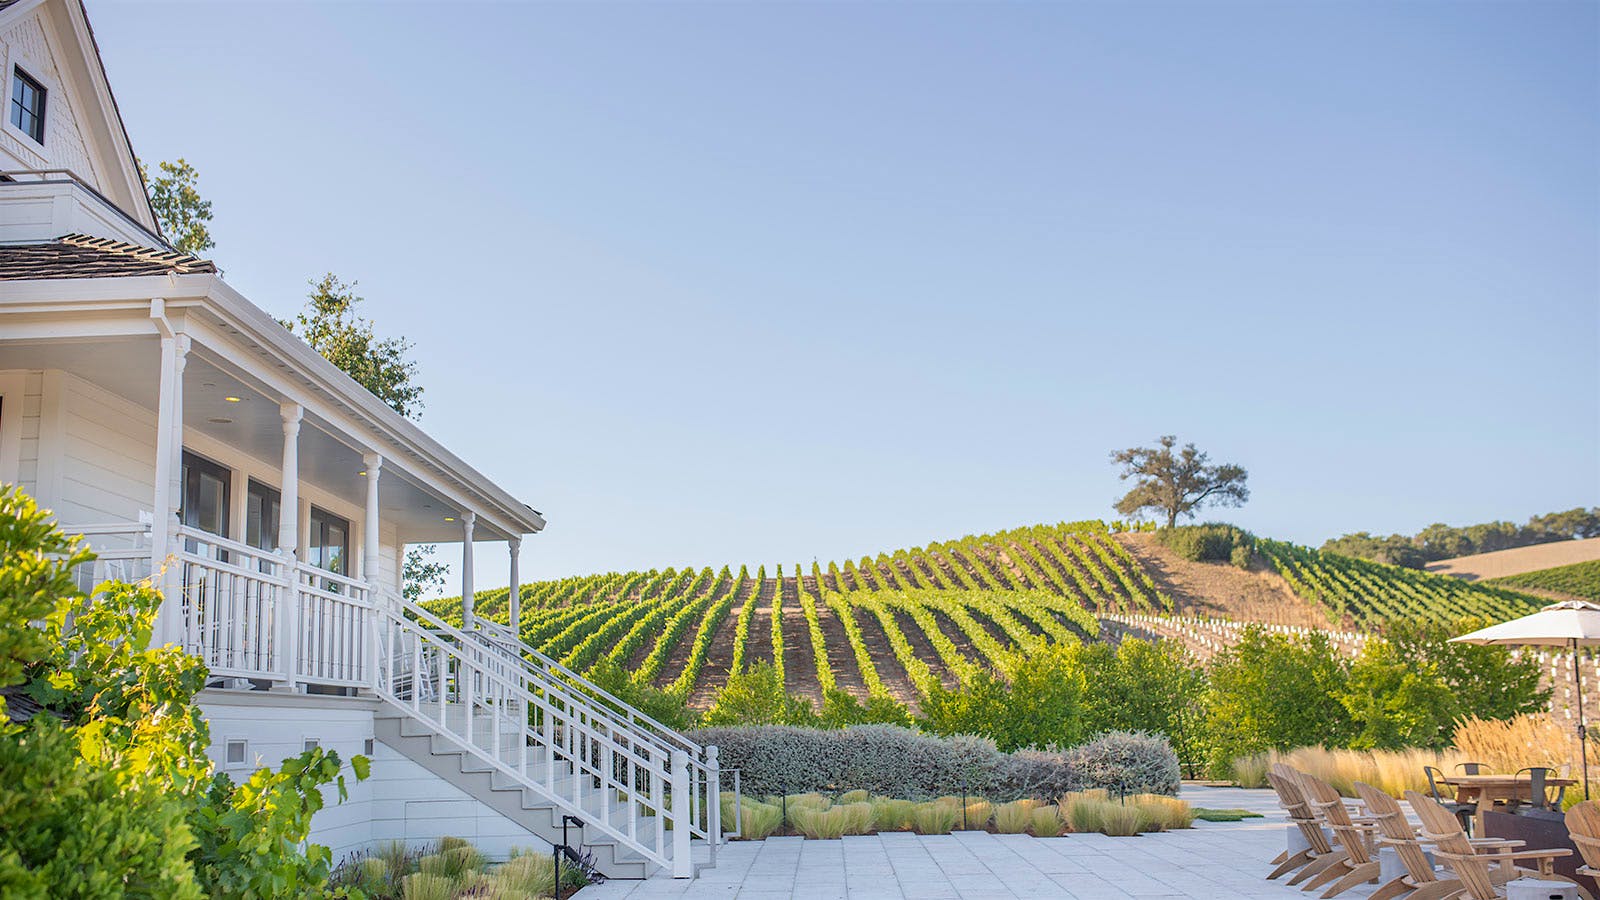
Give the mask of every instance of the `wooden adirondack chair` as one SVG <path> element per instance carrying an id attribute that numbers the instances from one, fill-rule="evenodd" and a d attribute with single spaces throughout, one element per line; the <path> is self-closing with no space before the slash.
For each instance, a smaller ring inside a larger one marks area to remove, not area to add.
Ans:
<path id="1" fill-rule="evenodd" d="M 1308 849 L 1286 860 L 1267 877 L 1273 880 L 1295 869 L 1300 869 L 1287 883 L 1294 885 L 1313 877 L 1338 864 L 1346 856 L 1343 848 L 1331 844 L 1319 818 L 1307 800 L 1301 784 L 1299 772 L 1283 764 L 1275 764 L 1269 771 L 1268 778 L 1280 796 L 1280 802 L 1309 845 Z"/>
<path id="2" fill-rule="evenodd" d="M 1493 900 L 1504 895 L 1504 877 L 1498 878 L 1491 870 L 1491 863 L 1516 863 L 1520 861 L 1534 861 L 1538 870 L 1526 870 L 1519 866 L 1510 873 L 1578 884 L 1574 880 L 1554 873 L 1552 867 L 1554 858 L 1572 855 L 1569 849 L 1521 850 L 1508 847 L 1474 846 L 1451 812 L 1437 802 L 1415 791 L 1406 791 L 1406 799 L 1422 822 L 1421 839 L 1436 845 L 1435 855 L 1451 869 L 1464 890 L 1458 896 L 1467 900 Z M 1581 885 L 1577 885 L 1580 893 L 1591 900 L 1593 896 Z"/>
<path id="3" fill-rule="evenodd" d="M 1300 780 L 1308 801 L 1319 816 L 1325 821 L 1344 851 L 1344 858 L 1307 881 L 1302 889 L 1309 891 L 1333 882 L 1322 897 L 1329 898 L 1362 883 L 1376 881 L 1379 874 L 1379 864 L 1374 855 L 1371 840 L 1376 826 L 1356 824 L 1345 805 L 1345 799 L 1329 783 L 1308 774 L 1301 773 Z"/>
<path id="4" fill-rule="evenodd" d="M 1293 770 L 1287 770 L 1287 775 L 1275 766 L 1268 772 L 1268 780 L 1278 795 L 1279 803 L 1293 824 L 1297 826 L 1308 847 L 1293 855 L 1281 854 L 1275 869 L 1266 877 L 1271 881 L 1297 869 L 1303 869 L 1289 883 L 1295 884 L 1322 871 L 1343 858 L 1343 851 L 1332 847 L 1318 819 L 1306 801 Z"/>
<path id="5" fill-rule="evenodd" d="M 1585 864 L 1578 869 L 1579 874 L 1595 879 L 1600 885 L 1600 801 L 1587 800 L 1577 804 L 1567 811 L 1565 818 L 1570 838 L 1579 850 Z"/>
<path id="6" fill-rule="evenodd" d="M 1390 900 L 1407 894 L 1407 900 L 1442 900 L 1464 890 L 1457 879 L 1440 879 L 1399 804 L 1391 795 L 1363 783 L 1356 782 L 1354 786 L 1370 812 L 1379 830 L 1378 843 L 1393 848 L 1406 870 L 1406 874 L 1384 884 L 1370 896 L 1368 900 Z"/>

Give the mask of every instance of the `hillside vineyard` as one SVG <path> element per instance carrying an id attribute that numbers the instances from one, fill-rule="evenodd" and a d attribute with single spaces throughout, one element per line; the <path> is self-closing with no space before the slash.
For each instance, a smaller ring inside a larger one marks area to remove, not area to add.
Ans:
<path id="1" fill-rule="evenodd" d="M 1102 614 L 1179 614 L 1181 605 L 1163 588 L 1160 573 L 1131 551 L 1122 524 L 1086 521 L 1033 526 L 836 563 L 787 569 L 673 569 L 594 575 L 534 583 L 523 588 L 523 641 L 580 672 L 607 660 L 629 671 L 637 681 L 672 690 L 699 706 L 707 704 L 732 673 L 771 663 L 788 690 L 817 702 L 827 688 L 914 701 L 932 685 L 956 686 L 994 663 L 1003 652 L 1036 644 L 1100 639 Z M 1283 580 L 1298 597 L 1324 611 L 1330 627 L 1367 630 L 1395 617 L 1450 624 L 1470 616 L 1502 620 L 1537 609 L 1539 600 L 1510 590 L 1331 554 L 1264 539 L 1256 544 L 1257 563 Z M 477 594 L 476 614 L 505 624 L 509 593 L 502 588 Z M 460 618 L 460 600 L 449 598 L 428 603 L 441 616 Z"/>

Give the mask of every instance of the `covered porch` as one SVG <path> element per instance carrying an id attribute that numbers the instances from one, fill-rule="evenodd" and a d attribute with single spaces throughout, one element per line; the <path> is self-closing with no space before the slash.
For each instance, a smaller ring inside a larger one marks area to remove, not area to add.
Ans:
<path id="1" fill-rule="evenodd" d="M 458 543 L 463 622 L 472 625 L 474 557 L 480 542 L 500 543 L 506 555 L 513 622 L 520 617 L 519 562 L 522 536 L 543 527 L 539 514 L 510 498 L 248 304 L 235 322 L 212 306 L 223 283 L 209 278 L 204 300 L 171 297 L 87 310 L 66 329 L 54 304 L 55 321 L 28 321 L 8 299 L 0 308 L 0 479 L 19 483 L 52 509 L 67 530 L 84 533 L 100 557 L 82 580 L 152 578 L 165 595 L 156 640 L 179 644 L 205 661 L 226 686 L 340 692 L 375 684 L 379 611 L 398 609 L 407 545 Z"/>

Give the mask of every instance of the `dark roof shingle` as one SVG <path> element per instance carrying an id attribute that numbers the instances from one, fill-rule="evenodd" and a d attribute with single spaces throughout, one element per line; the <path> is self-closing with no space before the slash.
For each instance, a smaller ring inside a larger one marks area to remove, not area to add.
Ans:
<path id="1" fill-rule="evenodd" d="M 80 234 L 68 234 L 52 242 L 20 245 L 0 245 L 0 280 L 19 280 L 217 273 L 214 263 L 187 254 L 153 249 L 130 243 Z"/>

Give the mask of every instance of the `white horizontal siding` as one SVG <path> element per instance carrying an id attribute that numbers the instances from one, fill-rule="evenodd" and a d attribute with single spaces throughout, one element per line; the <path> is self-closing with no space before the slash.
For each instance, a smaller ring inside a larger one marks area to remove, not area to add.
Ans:
<path id="1" fill-rule="evenodd" d="M 311 841 L 329 846 L 336 861 L 388 841 L 403 841 L 413 848 L 425 848 L 446 835 L 467 839 L 490 858 L 505 858 L 514 847 L 536 847 L 548 853 L 549 845 L 505 817 L 382 743 L 375 743 L 370 779 L 357 783 L 347 770 L 347 799 L 340 803 L 334 786 L 325 789 L 325 807 L 314 816 Z M 343 760 L 364 752 L 365 741 L 373 736 L 372 708 L 365 703 L 290 695 L 251 694 L 245 699 L 230 699 L 225 692 L 211 692 L 200 700 L 213 740 L 208 752 L 214 763 L 238 782 L 260 765 L 278 766 L 282 760 L 300 755 L 306 738 L 317 738 L 323 748 L 338 752 Z M 224 767 L 227 740 L 248 740 L 247 765 Z"/>
<path id="2" fill-rule="evenodd" d="M 30 371 L 25 374 L 23 381 L 23 391 L 20 401 L 20 420 L 21 436 L 18 472 L 18 484 L 31 495 L 38 495 L 39 442 L 43 384 L 43 371 Z"/>
<path id="3" fill-rule="evenodd" d="M 59 458 L 52 504 L 61 521 L 86 524 L 138 520 L 140 512 L 151 510 L 155 475 L 155 413 L 67 373 L 51 373 L 58 377 L 49 380 L 61 392 L 57 404 L 45 397 L 44 408 L 53 411 L 60 420 L 41 424 L 59 443 Z"/>

